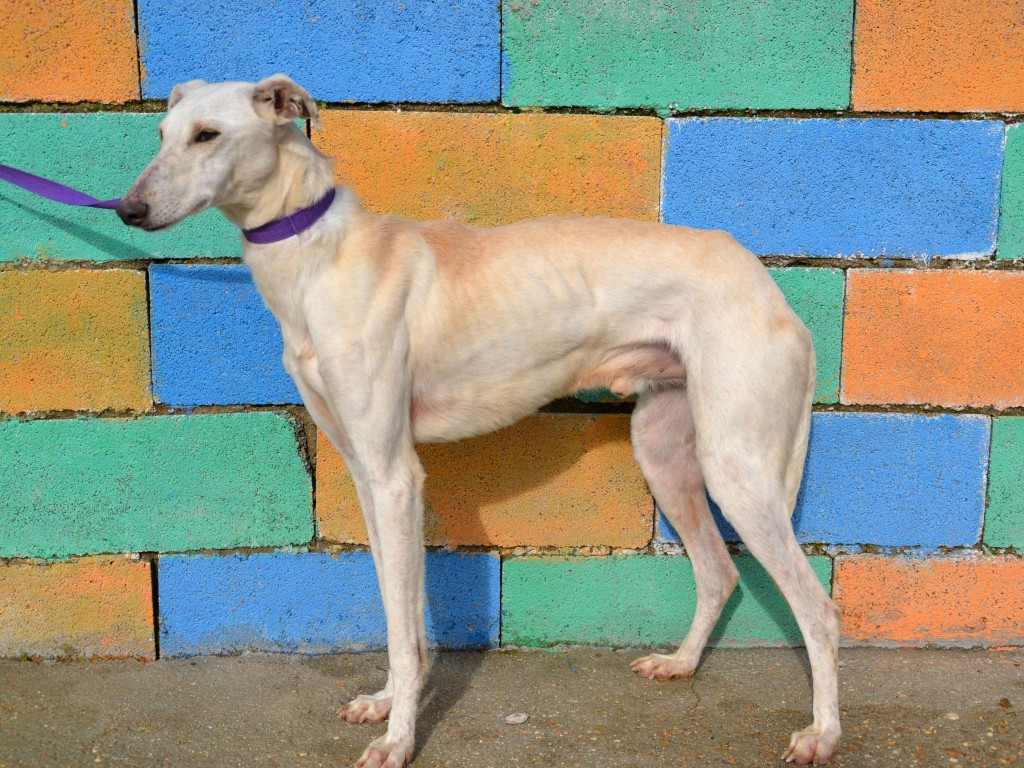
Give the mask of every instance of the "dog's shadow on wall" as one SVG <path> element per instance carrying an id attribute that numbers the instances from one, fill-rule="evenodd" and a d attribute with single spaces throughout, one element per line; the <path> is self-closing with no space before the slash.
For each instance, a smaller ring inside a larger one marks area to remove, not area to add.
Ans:
<path id="1" fill-rule="evenodd" d="M 7 203 L 32 217 L 44 221 L 54 233 L 63 233 L 69 242 L 82 241 L 114 260 L 147 260 L 153 258 L 153 254 L 124 241 L 105 234 L 85 224 L 78 223 L 69 216 L 63 217 L 52 215 L 32 205 L 27 205 L 0 195 Z M 70 247 L 63 243 L 52 245 L 40 243 L 36 246 L 38 252 L 24 255 L 31 258 L 46 257 L 52 258 L 51 250 L 62 255 L 68 253 Z M 126 237 L 130 236 L 130 231 L 125 227 Z"/>
<path id="2" fill-rule="evenodd" d="M 606 534 L 615 523 L 607 519 L 609 513 L 621 514 L 621 506 L 647 496 L 645 485 L 633 461 L 629 435 L 629 415 L 624 413 L 600 415 L 589 414 L 539 413 L 498 432 L 453 443 L 417 446 L 427 477 L 425 488 L 425 530 L 428 544 L 461 547 L 573 547 L 617 543 Z"/>

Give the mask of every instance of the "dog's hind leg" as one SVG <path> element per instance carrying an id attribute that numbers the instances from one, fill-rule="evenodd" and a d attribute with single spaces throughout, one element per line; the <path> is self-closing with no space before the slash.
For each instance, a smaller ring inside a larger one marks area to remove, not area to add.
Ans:
<path id="1" fill-rule="evenodd" d="M 732 469 L 707 472 L 711 493 L 750 551 L 767 571 L 790 606 L 805 640 L 812 670 L 814 720 L 810 727 L 793 735 L 782 758 L 800 764 L 822 764 L 829 759 L 837 747 L 840 735 L 838 704 L 837 664 L 839 625 L 835 607 L 796 540 L 782 487 L 767 489 L 753 485 L 736 473 L 734 464 Z"/>
<path id="2" fill-rule="evenodd" d="M 752 554 L 766 570 L 791 608 L 806 644 L 812 672 L 814 718 L 811 726 L 794 734 L 782 758 L 798 764 L 824 764 L 837 749 L 840 736 L 837 671 L 839 624 L 835 606 L 809 563 L 794 534 L 791 518 L 803 467 L 810 425 L 810 406 L 814 388 L 814 360 L 809 335 L 794 323 L 789 330 L 779 329 L 764 338 L 753 337 L 751 345 L 735 356 L 721 355 L 704 366 L 700 376 L 690 380 L 697 435 L 697 453 L 709 491 Z"/>
<path id="3" fill-rule="evenodd" d="M 681 537 L 692 565 L 697 592 L 697 606 L 688 634 L 679 649 L 672 655 L 653 654 L 636 659 L 630 666 L 639 676 L 661 680 L 692 675 L 700 660 L 701 654 L 726 602 L 736 586 L 738 574 L 708 508 L 702 473 L 695 454 L 695 429 L 685 389 L 674 388 L 651 391 L 641 395 L 632 418 L 632 438 L 635 456 L 659 506 Z"/>

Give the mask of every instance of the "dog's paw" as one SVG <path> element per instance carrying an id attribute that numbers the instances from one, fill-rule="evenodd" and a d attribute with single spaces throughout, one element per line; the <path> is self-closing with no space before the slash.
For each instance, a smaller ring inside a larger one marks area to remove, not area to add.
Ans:
<path id="1" fill-rule="evenodd" d="M 356 764 L 356 768 L 402 768 L 412 761 L 413 754 L 413 740 L 409 739 L 399 742 L 388 742 L 385 736 L 372 741 Z"/>
<path id="2" fill-rule="evenodd" d="M 824 730 L 812 725 L 804 730 L 793 733 L 788 747 L 781 758 L 789 763 L 794 763 L 798 765 L 824 765 L 834 754 L 839 744 L 840 734 L 838 728 L 834 730 Z"/>
<path id="3" fill-rule="evenodd" d="M 380 723 L 388 718 L 392 704 L 392 696 L 373 695 L 361 695 L 342 707 L 338 712 L 338 716 L 350 723 Z"/>
<path id="4" fill-rule="evenodd" d="M 641 677 L 663 681 L 679 677 L 689 677 L 693 675 L 695 669 L 695 665 L 686 660 L 681 660 L 674 657 L 660 654 L 653 654 L 634 660 L 631 665 L 631 670 Z"/>

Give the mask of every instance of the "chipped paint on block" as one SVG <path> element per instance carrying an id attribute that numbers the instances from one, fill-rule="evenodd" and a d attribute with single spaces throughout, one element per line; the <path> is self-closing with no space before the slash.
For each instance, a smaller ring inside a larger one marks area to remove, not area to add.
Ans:
<path id="1" fill-rule="evenodd" d="M 1024 554 L 1024 479 L 1024 418 L 1018 417 L 993 418 L 990 466 L 990 476 L 983 542 L 988 547 L 1015 547 L 1018 553 Z"/>
<path id="2" fill-rule="evenodd" d="M 1020 2 L 1001 0 L 972 0 L 966 3 L 955 0 L 857 0 L 854 67 L 852 87 L 853 108 L 860 111 L 989 112 L 1024 112 L 1024 59 L 1019 55 L 1024 45 L 1024 26 Z"/>
<path id="3" fill-rule="evenodd" d="M 495 433 L 454 443 L 422 445 L 417 448 L 426 474 L 426 540 L 431 544 L 446 546 L 593 546 L 644 547 L 651 541 L 653 505 L 647 486 L 634 460 L 629 439 L 629 417 L 625 415 L 571 415 L 537 414 Z M 317 514 L 319 534 L 332 542 L 367 543 L 365 527 L 352 481 L 341 458 L 323 435 L 318 436 L 317 487 Z"/>
<path id="4" fill-rule="evenodd" d="M 279 413 L 255 413 L 113 419 L 8 420 L 0 422 L 0 536 L 0 557 L 62 558 L 74 555 L 110 552 L 171 551 L 306 543 L 313 535 L 310 480 L 298 452 L 292 421 Z"/>
<path id="5" fill-rule="evenodd" d="M 0 26 L 4 35 L 4 44 L 0 52 L 0 101 L 123 102 L 140 98 L 133 0 L 64 0 L 54 3 L 28 3 L 15 0 L 0 3 Z"/>
<path id="6" fill-rule="evenodd" d="M 968 556 L 919 559 L 870 555 L 837 557 L 835 579 L 835 599 L 841 610 L 841 630 L 844 641 L 853 644 L 916 646 L 929 645 L 964 647 L 983 645 L 1024 645 L 1024 558 L 1008 556 Z"/>
<path id="7" fill-rule="evenodd" d="M 336 173 L 340 182 L 353 187 L 368 210 L 420 219 L 456 219 L 478 225 L 495 225 L 547 215 L 603 215 L 657 221 L 662 122 L 654 118 L 547 114 L 513 114 L 326 110 L 321 114 L 325 130 L 313 139 L 320 150 L 337 159 Z"/>
<path id="8" fill-rule="evenodd" d="M 125 226 L 112 210 L 72 207 L 49 201 L 3 182 L 0 186 L 0 261 L 31 260 L 68 260 L 101 261 L 140 260 L 165 257 L 232 256 L 241 255 L 239 231 L 215 210 L 206 211 L 162 233 L 149 233 Z M 163 114 L 105 113 L 0 113 L 0 144 L 3 163 L 69 185 L 103 200 L 121 196 L 159 150 L 157 127 Z"/>
<path id="9" fill-rule="evenodd" d="M 850 43 L 853 23 L 853 0 L 780 0 L 754 4 L 740 0 L 668 0 L 654 4 L 645 0 L 601 0 L 597 2 L 531 2 L 527 0 L 503 0 L 503 102 L 508 105 L 581 106 L 604 110 L 619 107 L 654 107 L 660 109 L 840 109 L 849 104 Z"/>
<path id="10" fill-rule="evenodd" d="M 502 593 L 502 641 L 508 645 L 549 646 L 565 643 L 609 646 L 674 645 L 683 641 L 697 606 L 691 561 L 683 556 L 643 556 L 574 558 L 556 557 L 512 557 L 503 562 Z M 741 574 L 739 585 L 723 610 L 723 617 L 711 636 L 711 645 L 730 646 L 802 645 L 801 634 L 785 602 L 759 564 L 750 556 L 735 556 L 734 561 Z M 831 575 L 831 561 L 826 557 L 811 557 L 811 565 L 827 590 Z"/>
<path id="11" fill-rule="evenodd" d="M 11 413 L 52 410 L 101 410 L 109 408 L 144 410 L 151 406 L 148 331 L 145 274 L 136 270 L 79 270 L 67 271 L 25 270 L 0 272 L 0 396 L 0 411 Z"/>
<path id="12" fill-rule="evenodd" d="M 669 223 L 730 231 L 745 247 L 760 255 L 841 256 L 978 256 L 994 252 L 1004 125 L 996 121 L 837 119 L 698 118 L 669 120 L 664 172 L 663 219 Z"/>
<path id="13" fill-rule="evenodd" d="M 919 271 L 851 270 L 848 281 L 843 358 L 842 401 L 849 404 L 925 404 L 957 408 L 968 406 L 1006 408 L 1024 405 L 1024 345 L 1020 344 L 1024 334 L 1024 274 L 1000 271 Z"/>
<path id="14" fill-rule="evenodd" d="M 97 557 L 59 563 L 12 562 L 0 563 L 0 656 L 15 657 L 24 655 L 47 658 L 131 658 L 154 659 L 155 653 L 150 563 L 122 558 Z"/>
<path id="15" fill-rule="evenodd" d="M 365 551 L 336 554 L 283 552 L 251 554 L 164 556 L 159 564 L 161 655 L 173 657 L 251 651 L 322 653 L 383 648 L 387 641 L 384 614 L 371 554 Z M 486 648 L 498 645 L 500 561 L 496 554 L 429 552 L 426 558 L 426 613 L 428 642 L 446 648 Z"/>
<path id="16" fill-rule="evenodd" d="M 302 400 L 281 362 L 283 344 L 279 325 L 257 292 L 248 268 L 238 265 L 151 265 L 150 273 L 154 393 L 159 401 L 178 407 L 214 404 L 255 404 L 298 403 Z"/>
<path id="17" fill-rule="evenodd" d="M 902 414 L 816 413 L 813 417 L 807 461 L 793 521 L 797 539 L 804 543 L 853 544 L 934 549 L 940 547 L 975 546 L 979 541 L 984 505 L 990 419 L 980 416 L 927 416 Z M 676 544 L 680 538 L 660 513 L 657 538 Z M 739 541 L 738 535 L 712 504 L 717 523 L 727 541 Z"/>
<path id="18" fill-rule="evenodd" d="M 143 72 L 142 90 L 145 98 L 166 98 L 174 84 L 188 79 L 257 81 L 283 69 L 317 99 L 335 102 L 494 102 L 499 96 L 500 20 L 497 0 L 440 0 L 436 2 L 383 2 L 359 0 L 341 3 L 304 0 L 258 0 L 241 4 L 230 0 L 209 0 L 203 3 L 168 3 L 161 0 L 138 0 Z"/>

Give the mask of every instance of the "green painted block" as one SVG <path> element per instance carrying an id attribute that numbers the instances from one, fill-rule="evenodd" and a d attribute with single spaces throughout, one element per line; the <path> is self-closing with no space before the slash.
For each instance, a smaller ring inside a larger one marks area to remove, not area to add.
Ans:
<path id="1" fill-rule="evenodd" d="M 240 256 L 240 232 L 217 211 L 209 210 L 161 233 L 148 233 L 125 226 L 112 210 L 67 206 L 41 198 L 12 185 L 0 181 L 0 261 L 31 259 L 106 261 L 146 259 L 161 257 Z M 104 200 L 122 196 L 159 149 L 157 127 L 163 114 L 111 113 L 9 113 L 0 115 L 0 162 L 75 188 Z"/>
<path id="2" fill-rule="evenodd" d="M 695 611 L 696 596 L 690 559 L 684 557 L 643 555 L 626 557 L 544 558 L 510 558 L 502 564 L 502 644 L 525 646 L 550 646 L 562 643 L 621 647 L 645 645 L 678 645 L 684 638 Z M 792 614 L 768 576 L 752 556 L 742 555 L 733 558 L 740 572 L 740 584 L 727 604 L 711 639 L 711 644 L 727 646 L 801 645 L 803 640 Z M 828 557 L 811 557 L 812 567 L 827 590 L 830 583 L 832 563 Z"/>
<path id="3" fill-rule="evenodd" d="M 292 421 L 281 413 L 247 413 L 114 419 L 0 420 L 0 557 L 60 558 L 84 554 L 271 546 L 305 543 L 313 537 L 310 478 L 299 455 Z"/>
<path id="4" fill-rule="evenodd" d="M 1024 257 L 1024 123 L 1007 127 L 1005 144 L 1000 199 L 1000 212 L 997 254 L 999 259 L 1015 259 Z"/>
<path id="5" fill-rule="evenodd" d="M 853 0 L 630 0 L 503 0 L 503 103 L 510 105 L 579 106 L 602 110 L 632 107 L 651 107 L 664 110 L 749 108 L 768 109 L 845 108 L 849 105 Z"/>
<path id="6" fill-rule="evenodd" d="M 993 418 L 988 499 L 984 522 L 983 544 L 994 547 L 1015 547 L 1019 551 L 1024 551 L 1024 418 L 1020 417 Z"/>
<path id="7" fill-rule="evenodd" d="M 837 403 L 839 398 L 840 366 L 841 360 L 845 279 L 844 271 L 838 269 L 798 268 L 769 269 L 773 278 L 782 290 L 787 301 L 812 333 L 817 365 L 817 379 L 815 395 L 815 403 Z"/>

